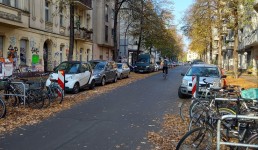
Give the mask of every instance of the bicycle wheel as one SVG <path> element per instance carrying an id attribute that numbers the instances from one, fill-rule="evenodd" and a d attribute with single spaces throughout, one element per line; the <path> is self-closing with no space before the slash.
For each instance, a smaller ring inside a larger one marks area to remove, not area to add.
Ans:
<path id="1" fill-rule="evenodd" d="M 201 109 L 202 110 L 204 106 L 208 106 L 209 105 L 209 101 L 207 100 L 197 100 L 193 101 L 194 102 L 190 105 L 189 110 L 189 117 L 192 118 L 192 117 L 195 112 L 200 110 Z"/>
<path id="2" fill-rule="evenodd" d="M 250 137 L 247 141 L 246 144 L 258 145 L 258 134 L 256 133 L 255 135 Z M 246 150 L 257 150 L 257 148 L 246 148 Z"/>
<path id="3" fill-rule="evenodd" d="M 1 98 L 0 101 L 0 118 L 4 118 L 6 114 L 6 107 L 4 102 Z"/>
<path id="4" fill-rule="evenodd" d="M 46 108 L 50 106 L 50 104 L 51 100 L 49 95 L 47 91 L 45 90 L 44 89 L 41 93 L 41 97 L 44 99 L 44 103 L 43 108 Z"/>
<path id="5" fill-rule="evenodd" d="M 211 115 L 209 114 L 203 109 L 200 109 L 194 113 L 193 114 L 193 115 L 190 121 L 188 128 L 189 131 L 197 127 L 201 127 L 205 121 L 208 117 L 207 115 Z M 227 108 L 220 108 L 219 107 L 218 112 L 220 116 L 227 115 L 234 115 L 237 113 L 232 110 Z M 235 120 L 228 118 L 230 119 L 225 119 L 223 122 L 223 124 L 224 126 L 233 127 L 235 122 Z M 214 125 L 215 127 L 217 122 L 216 119 L 212 121 L 210 121 L 211 126 L 212 125 L 213 126 Z M 210 113 L 210 110 L 209 111 Z"/>
<path id="6" fill-rule="evenodd" d="M 4 96 L 4 100 L 6 101 L 8 106 L 15 107 L 19 105 L 19 101 L 17 97 L 18 96 L 15 96 L 13 92 L 6 90 L 4 92 L 5 94 L 9 94 Z"/>
<path id="7" fill-rule="evenodd" d="M 201 127 L 204 125 L 205 125 L 205 119 L 206 119 L 208 118 L 207 113 L 204 109 L 199 109 L 201 110 L 196 111 L 193 115 L 189 123 L 188 130 L 189 131 L 190 131 L 196 128 Z"/>
<path id="8" fill-rule="evenodd" d="M 27 90 L 26 94 L 27 98 L 26 96 L 26 102 L 27 102 L 29 107 L 34 108 L 41 109 L 44 105 L 44 98 L 42 98 L 41 90 L 32 89 L 28 89 L 30 90 Z"/>
<path id="9" fill-rule="evenodd" d="M 207 128 L 203 127 L 199 127 L 201 128 L 197 128 L 188 132 L 181 138 L 176 147 L 176 150 L 212 150 L 213 134 L 211 130 Z"/>
<path id="10" fill-rule="evenodd" d="M 52 88 L 51 86 L 49 90 L 52 90 L 48 92 L 51 92 L 49 93 L 52 100 L 53 101 L 57 101 L 60 105 L 62 103 L 64 95 L 63 90 L 58 86 L 53 86 Z"/>

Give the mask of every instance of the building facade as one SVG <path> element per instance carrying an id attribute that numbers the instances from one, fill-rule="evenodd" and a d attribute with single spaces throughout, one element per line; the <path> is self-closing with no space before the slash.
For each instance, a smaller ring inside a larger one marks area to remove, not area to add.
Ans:
<path id="1" fill-rule="evenodd" d="M 113 39 L 114 35 L 114 3 L 113 1 L 101 0 L 93 0 L 93 33 L 94 31 L 93 38 L 93 59 L 108 60 L 113 60 L 114 50 L 113 51 L 114 44 Z"/>
<path id="2" fill-rule="evenodd" d="M 54 67 L 58 65 L 59 63 L 68 59 L 70 27 L 70 8 L 67 1 L 53 0 L 0 0 L 0 57 L 7 58 L 14 62 L 14 67 L 26 70 L 28 67 L 32 67 L 32 70 L 39 71 L 52 71 Z M 75 7 L 74 18 L 75 22 L 74 41 L 73 60 L 82 60 L 86 61 L 92 59 L 92 46 L 93 48 L 92 36 L 90 32 L 92 28 L 92 4 L 90 0 L 80 0 L 75 2 Z"/>

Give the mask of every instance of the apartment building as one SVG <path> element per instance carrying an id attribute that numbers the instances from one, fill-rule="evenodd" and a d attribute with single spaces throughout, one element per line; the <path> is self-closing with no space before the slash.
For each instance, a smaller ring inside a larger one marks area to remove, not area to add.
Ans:
<path id="1" fill-rule="evenodd" d="M 54 67 L 58 65 L 59 63 L 68 59 L 70 27 L 70 8 L 68 2 L 69 1 L 61 0 L 0 0 L 0 57 L 7 58 L 14 62 L 14 67 L 19 67 L 25 70 L 31 66 L 32 70 L 47 71 L 52 71 Z M 75 26 L 74 34 L 75 40 L 74 39 L 73 60 L 84 60 L 86 61 L 92 59 L 92 49 L 93 45 L 92 38 L 92 4 L 91 0 L 74 0 L 75 7 L 74 18 L 75 22 L 74 26 Z"/>
<path id="2" fill-rule="evenodd" d="M 187 53 L 187 61 L 191 61 L 195 59 L 199 59 L 199 57 L 198 53 L 194 52 L 195 51 L 188 50 Z"/>
<path id="3" fill-rule="evenodd" d="M 93 32 L 94 30 L 93 39 L 93 59 L 109 60 L 113 60 L 114 50 L 113 51 L 114 44 L 113 40 L 114 34 L 114 1 L 106 0 L 93 0 L 93 4 L 92 2 L 93 8 Z"/>

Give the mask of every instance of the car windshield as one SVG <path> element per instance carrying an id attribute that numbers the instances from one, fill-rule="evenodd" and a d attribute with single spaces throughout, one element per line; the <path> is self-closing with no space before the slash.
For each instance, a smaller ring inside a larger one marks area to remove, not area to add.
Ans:
<path id="1" fill-rule="evenodd" d="M 147 63 L 148 61 L 148 59 L 146 58 L 140 58 L 137 62 L 143 63 Z"/>
<path id="2" fill-rule="evenodd" d="M 65 72 L 65 73 L 69 74 L 73 74 L 78 73 L 79 68 L 80 64 L 81 63 L 74 63 L 64 62 L 62 63 L 58 66 L 55 68 L 54 72 L 57 72 L 59 70 L 64 70 Z"/>
<path id="3" fill-rule="evenodd" d="M 105 63 L 103 62 L 90 62 L 93 69 L 98 70 L 103 70 L 105 67 Z"/>
<path id="4" fill-rule="evenodd" d="M 186 76 L 190 76 L 197 75 L 204 77 L 204 76 L 207 77 L 219 77 L 219 71 L 217 67 L 193 67 L 187 72 Z"/>
<path id="5" fill-rule="evenodd" d="M 122 64 L 117 64 L 118 69 L 122 69 Z"/>

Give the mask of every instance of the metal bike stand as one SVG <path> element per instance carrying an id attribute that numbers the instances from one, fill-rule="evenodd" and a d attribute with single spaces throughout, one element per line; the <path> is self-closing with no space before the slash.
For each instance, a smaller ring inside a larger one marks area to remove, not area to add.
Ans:
<path id="1" fill-rule="evenodd" d="M 240 115 L 224 115 L 221 117 L 222 118 L 218 120 L 217 127 L 217 150 L 220 150 L 220 145 L 225 145 L 236 146 L 243 147 L 258 148 L 258 145 L 250 144 L 239 143 L 227 142 L 222 142 L 220 139 L 220 135 L 221 121 L 227 118 L 234 118 L 247 119 L 251 119 L 258 120 L 258 116 L 254 116 Z"/>
<path id="2" fill-rule="evenodd" d="M 218 101 L 247 101 L 258 102 L 258 100 L 256 99 L 248 99 L 238 98 L 240 99 L 236 98 L 216 98 L 213 100 Z"/>
<path id="3" fill-rule="evenodd" d="M 23 101 L 24 103 L 24 107 L 26 104 L 26 97 L 25 90 L 26 92 L 25 85 L 23 82 L 10 82 L 13 84 L 21 84 L 23 89 L 23 94 L 2 94 L 4 95 L 17 96 L 24 97 Z"/>

